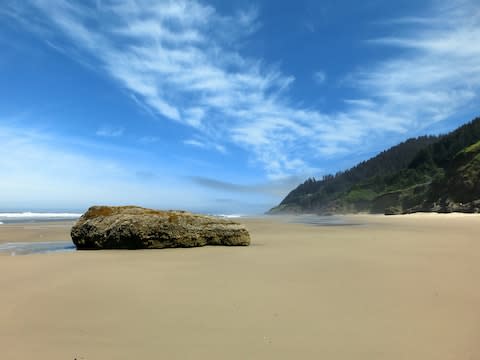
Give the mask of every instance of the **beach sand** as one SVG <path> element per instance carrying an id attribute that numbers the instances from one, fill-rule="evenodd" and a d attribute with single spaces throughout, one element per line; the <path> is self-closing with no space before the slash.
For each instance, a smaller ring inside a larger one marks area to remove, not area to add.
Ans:
<path id="1" fill-rule="evenodd" d="M 274 218 L 242 220 L 252 233 L 251 247 L 211 247 L 184 249 L 130 251 L 94 251 L 16 256 L 0 256 L 0 359 L 82 359 L 86 360 L 127 359 L 252 359 L 439 360 L 480 359 L 480 216 L 454 215 L 356 216 L 348 218 L 359 226 L 313 226 L 282 223 Z M 16 228 L 0 225 L 0 242 L 38 240 L 41 233 L 50 240 L 68 240 L 68 224 L 52 224 L 58 227 L 34 224 Z"/>
<path id="2" fill-rule="evenodd" d="M 61 241 L 71 240 L 69 233 L 75 221 L 56 221 L 52 222 L 25 223 L 13 224 L 0 224 L 0 243 L 15 242 L 38 242 Z"/>

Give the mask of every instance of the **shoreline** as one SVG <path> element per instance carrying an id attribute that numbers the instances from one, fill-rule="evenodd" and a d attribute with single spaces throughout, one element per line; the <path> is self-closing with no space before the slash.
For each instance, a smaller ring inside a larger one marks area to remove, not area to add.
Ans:
<path id="1" fill-rule="evenodd" d="M 187 249 L 82 251 L 49 254 L 1 257 L 0 266 L 2 294 L 0 298 L 0 339 L 3 357 L 13 360 L 31 358 L 42 360 L 85 359 L 219 359 L 305 359 L 360 360 L 387 359 L 441 360 L 480 358 L 479 334 L 480 265 L 478 261 L 480 221 L 472 216 L 414 216 L 403 217 L 366 216 L 367 226 L 311 226 L 277 221 L 272 218 L 239 219 L 250 231 L 253 245 L 246 247 L 211 246 Z M 41 224 L 32 229 L 25 225 L 23 238 L 52 230 L 61 238 L 68 234 L 68 223 L 62 228 Z"/>
<path id="2" fill-rule="evenodd" d="M 74 223 L 74 221 L 63 221 L 60 220 L 56 221 L 48 221 L 15 223 L 3 224 L 0 225 L 0 243 L 25 242 L 37 242 L 60 241 L 67 241 L 71 240 L 70 235 L 70 230 Z"/>
<path id="3" fill-rule="evenodd" d="M 455 212 L 451 213 L 417 212 L 419 213 L 391 215 L 362 213 L 330 215 L 326 216 L 313 214 L 284 214 L 253 216 L 246 216 L 233 219 L 235 221 L 245 224 L 259 222 L 270 222 L 278 224 L 284 224 L 327 227 L 340 227 L 352 225 L 371 225 L 378 222 L 387 223 L 391 222 L 394 223 L 399 220 L 432 219 L 476 218 L 480 219 L 480 214 Z M 71 227 L 75 224 L 76 220 L 55 220 L 51 221 L 40 221 L 34 222 L 30 221 L 0 224 L 0 243 L 29 242 L 71 241 L 70 232 Z M 301 220 L 317 218 L 322 220 L 337 219 L 341 221 L 310 222 Z"/>

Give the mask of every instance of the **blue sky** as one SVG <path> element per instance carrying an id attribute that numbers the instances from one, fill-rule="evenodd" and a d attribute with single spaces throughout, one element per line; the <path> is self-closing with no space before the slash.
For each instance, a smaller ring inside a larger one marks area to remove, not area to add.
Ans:
<path id="1" fill-rule="evenodd" d="M 292 188 L 309 176 L 317 177 L 347 168 L 411 136 L 449 131 L 477 115 L 480 85 L 480 7 L 476 0 L 388 1 L 312 1 L 187 1 L 129 1 L 5 0 L 0 11 L 0 135 L 0 197 L 3 209 L 82 209 L 92 204 L 134 204 L 162 208 L 182 208 L 194 211 L 225 213 L 260 213 L 279 202 Z"/>

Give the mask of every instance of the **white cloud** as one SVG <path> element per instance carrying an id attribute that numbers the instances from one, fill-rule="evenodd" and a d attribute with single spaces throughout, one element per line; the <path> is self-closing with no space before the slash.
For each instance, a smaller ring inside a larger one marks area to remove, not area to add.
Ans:
<path id="1" fill-rule="evenodd" d="M 202 125 L 202 121 L 205 116 L 205 109 L 201 107 L 195 107 L 189 109 L 185 111 L 185 121 L 191 126 L 197 128 L 201 126 Z"/>
<path id="2" fill-rule="evenodd" d="M 206 148 L 207 146 L 203 142 L 193 139 L 188 139 L 183 141 L 183 143 L 186 145 L 188 145 L 201 148 Z"/>
<path id="3" fill-rule="evenodd" d="M 103 126 L 96 130 L 96 135 L 102 137 L 117 137 L 122 136 L 124 132 L 124 128 L 120 128 L 107 126 Z"/>
<path id="4" fill-rule="evenodd" d="M 453 13 L 451 8 L 441 8 L 429 22 L 422 22 L 422 26 L 416 33 L 410 32 L 403 36 L 387 37 L 370 40 L 370 44 L 376 46 L 387 46 L 403 50 L 404 54 L 398 57 L 381 62 L 354 74 L 352 84 L 371 96 L 369 101 L 375 101 L 377 113 L 396 114 L 399 118 L 398 123 L 406 129 L 416 126 L 426 125 L 446 119 L 468 106 L 472 106 L 473 100 L 478 98 L 480 79 L 480 66 L 477 59 L 480 54 L 480 14 L 473 2 L 454 2 L 450 4 L 462 4 Z"/>
<path id="5" fill-rule="evenodd" d="M 187 139 L 183 141 L 183 144 L 186 145 L 195 147 L 208 150 L 214 150 L 220 153 L 225 154 L 227 153 L 226 149 L 224 146 L 217 143 L 206 140 L 194 139 Z"/>
<path id="6" fill-rule="evenodd" d="M 92 147 L 90 143 L 80 147 L 74 139 L 66 139 L 55 134 L 17 127 L 0 125 L 0 166 L 2 173 L 0 180 L 0 191 L 3 208 L 73 208 L 71 207 L 83 208 L 96 204 L 118 204 L 133 203 L 145 206 L 167 208 L 200 208 L 208 200 L 197 191 L 181 183 L 181 179 L 168 177 L 162 174 L 170 171 L 163 165 L 164 172 L 155 178 L 156 182 L 145 183 L 138 180 L 148 180 L 149 168 L 142 164 L 146 158 L 137 152 L 134 165 L 121 159 L 121 151 L 114 151 L 114 158 L 100 155 L 99 147 Z M 92 155 L 78 148 L 93 148 Z M 64 143 L 75 144 L 70 148 Z M 3 118 L 0 124 L 5 124 Z M 157 186 L 160 182 L 164 186 Z M 187 199 L 183 203 L 180 199 Z"/>
<path id="7" fill-rule="evenodd" d="M 323 71 L 317 71 L 313 74 L 313 78 L 316 83 L 320 85 L 324 84 L 326 82 L 327 78 L 327 76 L 325 72 Z"/>
<path id="8" fill-rule="evenodd" d="M 139 141 L 140 143 L 145 144 L 150 144 L 155 143 L 161 140 L 160 139 L 160 138 L 156 136 L 144 136 L 139 139 Z"/>
<path id="9" fill-rule="evenodd" d="M 479 11 L 475 1 L 451 1 L 428 16 L 394 19 L 379 26 L 395 25 L 395 36 L 372 39 L 365 46 L 389 46 L 397 49 L 397 55 L 369 65 L 351 74 L 345 83 L 359 91 L 358 99 L 345 99 L 346 107 L 341 111 L 327 113 L 292 103 L 287 93 L 295 77 L 284 74 L 278 67 L 266 64 L 263 60 L 242 56 L 241 39 L 250 35 L 259 27 L 258 10 L 250 8 L 230 15 L 221 14 L 213 7 L 196 0 L 134 1 L 103 1 L 90 8 L 79 2 L 74 4 L 63 0 L 37 0 L 28 5 L 11 1 L 5 13 L 21 22 L 27 18 L 31 20 L 25 26 L 76 59 L 82 53 L 82 61 L 93 62 L 133 94 L 135 100 L 155 113 L 193 128 L 209 139 L 207 145 L 231 142 L 251 153 L 253 159 L 263 165 L 271 179 L 297 173 L 310 173 L 316 169 L 311 165 L 316 156 L 334 156 L 352 151 L 352 147 L 376 143 L 374 139 L 383 139 L 389 134 L 403 134 L 448 118 L 477 99 L 480 81 L 480 66 L 477 60 L 480 53 Z M 193 138 L 184 144 L 195 146 L 206 143 Z M 327 78 L 320 71 L 315 77 L 322 82 Z M 73 46 L 65 46 L 64 36 L 68 37 Z M 220 152 L 223 145 L 216 145 Z"/>
<path id="10" fill-rule="evenodd" d="M 343 99 L 344 103 L 350 105 L 361 108 L 361 107 L 366 108 L 373 108 L 376 106 L 375 102 L 372 101 L 368 99 Z"/>

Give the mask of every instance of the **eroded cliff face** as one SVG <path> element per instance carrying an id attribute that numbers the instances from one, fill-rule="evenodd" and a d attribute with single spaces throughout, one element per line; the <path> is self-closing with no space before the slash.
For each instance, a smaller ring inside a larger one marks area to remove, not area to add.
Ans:
<path id="1" fill-rule="evenodd" d="M 71 230 L 71 238 L 78 249 L 154 249 L 180 247 L 192 247 L 210 245 L 245 246 L 250 245 L 250 235 L 244 226 L 236 222 L 213 217 L 194 214 L 182 211 L 164 211 L 131 206 L 112 207 L 104 206 L 93 206 L 81 217 Z"/>

